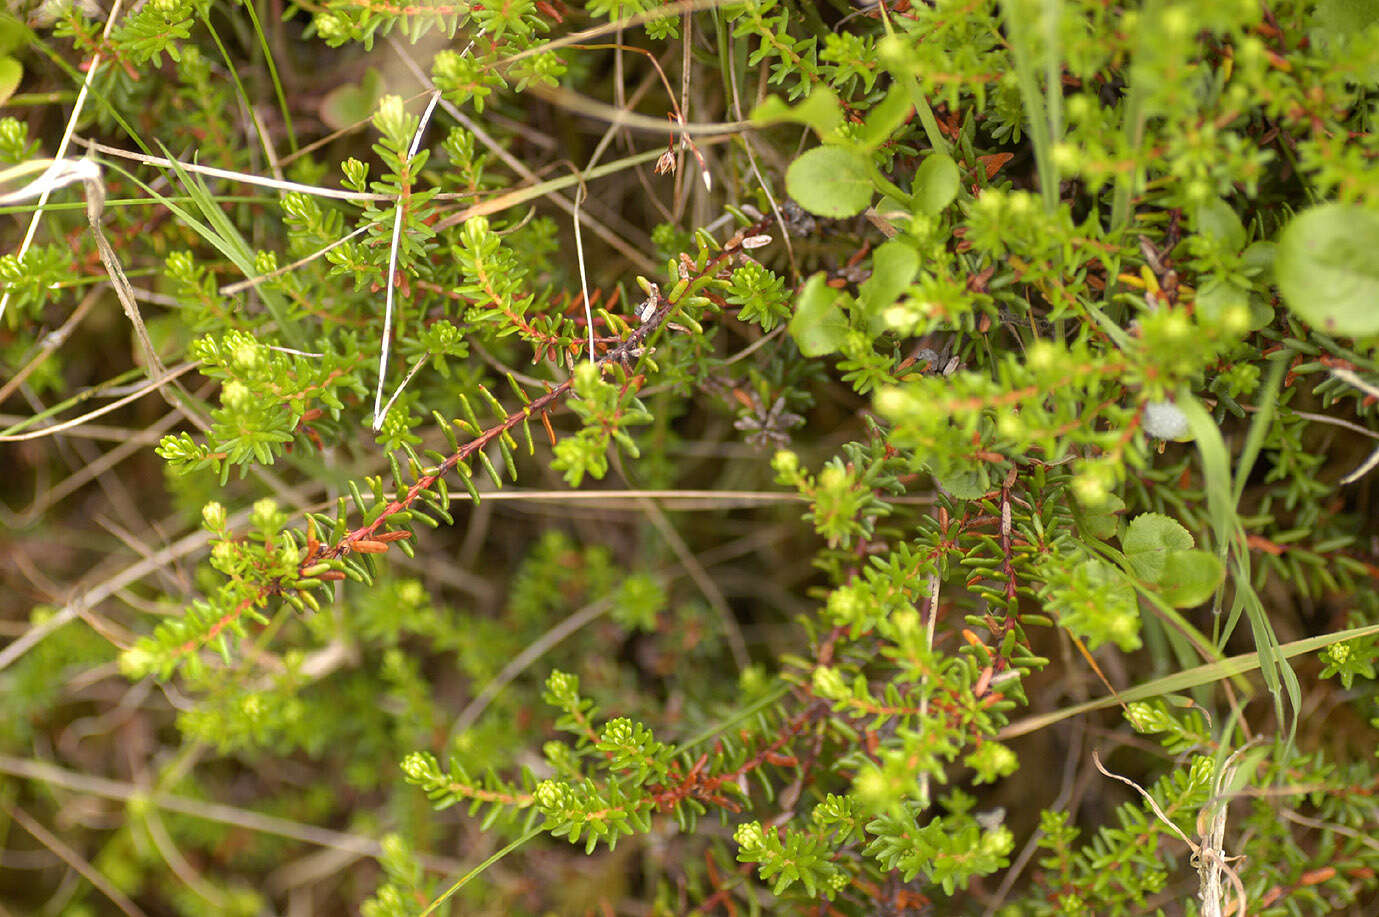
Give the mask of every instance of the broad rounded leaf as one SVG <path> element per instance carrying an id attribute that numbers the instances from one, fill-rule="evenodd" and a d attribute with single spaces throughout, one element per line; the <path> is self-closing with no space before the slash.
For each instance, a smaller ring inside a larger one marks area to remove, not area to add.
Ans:
<path id="1" fill-rule="evenodd" d="M 1246 328 L 1252 331 L 1265 326 L 1273 320 L 1274 314 L 1273 307 L 1256 295 L 1228 281 L 1223 282 L 1212 280 L 1198 290 L 1195 307 L 1198 316 L 1209 322 L 1215 323 L 1224 322 L 1233 310 L 1243 310 L 1247 317 Z"/>
<path id="2" fill-rule="evenodd" d="M 873 254 L 872 275 L 860 285 L 858 292 L 863 311 L 871 321 L 869 329 L 874 333 L 878 333 L 885 328 L 881 321 L 883 311 L 894 303 L 907 290 L 919 267 L 919 255 L 911 246 L 901 241 L 893 239 L 882 244 Z"/>
<path id="3" fill-rule="evenodd" d="M 1277 254 L 1277 243 L 1266 240 L 1261 240 L 1251 243 L 1241 254 L 1241 261 L 1245 272 L 1249 277 L 1267 273 L 1272 270 Z"/>
<path id="4" fill-rule="evenodd" d="M 1214 198 L 1201 205 L 1194 215 L 1195 228 L 1198 233 L 1215 238 L 1226 248 L 1233 251 L 1240 251 L 1244 246 L 1247 238 L 1245 229 L 1238 215 L 1230 205 L 1220 198 Z"/>
<path id="5" fill-rule="evenodd" d="M 1187 608 L 1196 606 L 1209 599 L 1224 580 L 1225 572 L 1224 565 L 1218 556 L 1199 549 L 1168 552 L 1164 559 L 1164 570 L 1158 584 L 1164 599 L 1176 608 Z"/>
<path id="6" fill-rule="evenodd" d="M 764 125 L 773 123 L 792 122 L 805 124 L 821 135 L 829 133 L 842 124 L 842 110 L 837 96 L 828 88 L 815 88 L 806 99 L 793 107 L 778 96 L 769 96 L 751 112 L 750 119 L 755 123 Z"/>
<path id="7" fill-rule="evenodd" d="M 986 465 L 982 464 L 974 468 L 963 469 L 947 475 L 935 475 L 935 483 L 945 492 L 958 500 L 977 500 L 991 491 L 990 477 Z"/>
<path id="8" fill-rule="evenodd" d="M 875 192 L 869 175 L 870 163 L 864 154 L 840 147 L 822 146 L 805 152 L 790 165 L 786 177 L 787 190 L 791 197 L 806 210 L 816 215 L 833 218 L 844 218 L 854 216 L 866 209 Z"/>
<path id="9" fill-rule="evenodd" d="M 1289 309 L 1322 332 L 1359 337 L 1379 333 L 1379 263 L 1374 254 L 1379 251 L 1379 214 L 1352 205 L 1333 203 L 1313 208 L 1299 215 L 1286 227 L 1279 241 L 1275 267 L 1277 284 Z"/>
<path id="10" fill-rule="evenodd" d="M 890 134 L 903 123 L 912 110 L 912 106 L 908 89 L 900 82 L 893 84 L 887 95 L 869 111 L 862 126 L 856 132 L 855 139 L 869 149 L 875 149 L 887 140 Z"/>
<path id="11" fill-rule="evenodd" d="M 848 325 L 838 301 L 840 293 L 826 285 L 826 275 L 820 271 L 808 279 L 799 296 L 795 313 L 788 325 L 788 330 L 805 356 L 816 357 L 831 353 L 838 349 L 849 329 Z"/>
<path id="12" fill-rule="evenodd" d="M 384 89 L 382 78 L 378 71 L 370 66 L 357 85 L 345 83 L 328 92 L 321 104 L 320 113 L 323 122 L 337 130 L 348 128 L 361 122 L 369 120 L 375 111 Z"/>
<path id="13" fill-rule="evenodd" d="M 23 74 L 23 68 L 19 61 L 9 56 L 0 57 L 0 105 L 6 103 L 20 84 Z"/>
<path id="14" fill-rule="evenodd" d="M 915 206 L 927 214 L 937 215 L 956 198 L 961 186 L 960 172 L 955 161 L 946 154 L 935 153 L 928 156 L 917 170 L 912 187 L 912 195 Z"/>
<path id="15" fill-rule="evenodd" d="M 1092 537 L 1104 540 L 1109 539 L 1115 535 L 1120 523 L 1120 514 L 1125 508 L 1124 500 L 1114 494 L 1109 494 L 1104 502 L 1093 510 L 1084 510 L 1079 517 L 1083 530 Z"/>
<path id="16" fill-rule="evenodd" d="M 1136 575 L 1146 582 L 1158 584 L 1164 576 L 1167 557 L 1173 552 L 1182 552 L 1193 548 L 1195 543 L 1191 534 L 1176 520 L 1158 513 L 1144 513 L 1132 520 L 1122 541 L 1125 555 Z"/>

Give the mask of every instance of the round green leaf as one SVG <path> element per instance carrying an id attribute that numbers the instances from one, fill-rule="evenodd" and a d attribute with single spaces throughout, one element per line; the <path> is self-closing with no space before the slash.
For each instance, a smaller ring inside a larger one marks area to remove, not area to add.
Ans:
<path id="1" fill-rule="evenodd" d="M 963 469 L 946 475 L 935 474 L 935 483 L 944 491 L 958 500 L 978 500 L 991 490 L 989 474 L 985 465 L 981 465 L 974 468 Z"/>
<path id="2" fill-rule="evenodd" d="M 1354 205 L 1333 203 L 1315 207 L 1299 215 L 1286 227 L 1279 241 L 1275 264 L 1276 282 L 1287 306 L 1301 318 L 1322 332 L 1358 337 L 1379 333 L 1379 263 L 1373 255 L 1379 250 L 1379 215 Z"/>
<path id="3" fill-rule="evenodd" d="M 1094 509 L 1084 510 L 1079 517 L 1083 530 L 1092 537 L 1104 540 L 1109 539 L 1115 535 L 1120 523 L 1119 513 L 1125 509 L 1124 501 L 1118 495 L 1110 494 L 1102 504 Z"/>
<path id="4" fill-rule="evenodd" d="M 1247 237 L 1245 229 L 1238 215 L 1232 207 L 1219 197 L 1204 202 L 1196 211 L 1194 221 L 1197 232 L 1217 239 L 1224 248 L 1237 251 L 1244 247 Z"/>
<path id="5" fill-rule="evenodd" d="M 842 124 L 842 110 L 837 96 L 827 87 L 815 88 L 804 101 L 792 107 L 778 96 L 769 96 L 751 112 L 750 119 L 755 123 L 764 125 L 783 122 L 795 122 L 807 125 L 821 135 L 827 134 Z"/>
<path id="6" fill-rule="evenodd" d="M 1273 268 L 1277 253 L 1277 244 L 1271 241 L 1262 240 L 1249 244 L 1241 254 L 1241 260 L 1244 273 L 1249 276 L 1267 275 Z"/>
<path id="7" fill-rule="evenodd" d="M 370 66 L 365 73 L 359 84 L 343 84 L 330 91 L 322 101 L 320 111 L 322 121 L 332 128 L 341 130 L 370 119 L 377 107 L 384 90 L 383 80 L 378 71 Z"/>
<path id="8" fill-rule="evenodd" d="M 1164 558 L 1164 571 L 1158 582 L 1163 598 L 1176 608 L 1188 608 L 1201 604 L 1209 599 L 1225 578 L 1225 568 L 1219 557 L 1199 549 L 1169 552 Z"/>
<path id="9" fill-rule="evenodd" d="M 872 275 L 860 285 L 858 292 L 863 311 L 869 320 L 869 331 L 878 334 L 885 328 L 882 319 L 883 310 L 892 305 L 907 290 L 919 267 L 919 255 L 911 246 L 897 239 L 892 239 L 879 246 L 873 255 Z"/>
<path id="10" fill-rule="evenodd" d="M 961 187 L 960 173 L 956 162 L 946 154 L 935 153 L 928 156 L 917 170 L 912 187 L 914 205 L 927 214 L 937 215 L 955 199 Z"/>
<path id="11" fill-rule="evenodd" d="M 787 170 L 786 183 L 788 193 L 804 209 L 816 215 L 833 218 L 844 218 L 854 216 L 865 210 L 873 197 L 874 191 L 869 173 L 870 163 L 865 155 L 842 147 L 822 146 L 808 151 L 795 160 Z"/>
<path id="12" fill-rule="evenodd" d="M 9 56 L 0 57 L 0 105 L 4 104 L 11 97 L 21 81 L 23 73 L 23 68 L 19 61 Z"/>
<path id="13" fill-rule="evenodd" d="M 1248 316 L 1247 330 L 1256 330 L 1270 323 L 1274 316 L 1274 309 L 1261 298 L 1229 281 L 1220 282 L 1210 279 L 1197 293 L 1196 310 L 1200 317 L 1211 323 L 1223 322 L 1232 310 L 1243 309 Z"/>
<path id="14" fill-rule="evenodd" d="M 840 347 L 849 328 L 838 301 L 839 293 L 826 284 L 826 275 L 820 271 L 808 279 L 800 293 L 795 313 L 788 325 L 788 331 L 795 340 L 802 354 L 812 357 L 822 356 L 833 352 Z"/>
<path id="15" fill-rule="evenodd" d="M 1125 555 L 1136 575 L 1146 582 L 1158 584 L 1164 576 L 1168 556 L 1174 552 L 1182 552 L 1193 548 L 1195 542 L 1191 534 L 1173 518 L 1157 513 L 1144 513 L 1132 520 L 1122 541 Z"/>

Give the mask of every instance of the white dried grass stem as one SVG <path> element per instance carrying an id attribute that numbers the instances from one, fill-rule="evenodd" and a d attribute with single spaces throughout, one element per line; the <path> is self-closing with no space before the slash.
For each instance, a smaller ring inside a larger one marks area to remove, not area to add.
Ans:
<path id="1" fill-rule="evenodd" d="M 91 61 L 60 141 L 54 158 L 59 161 L 64 159 L 91 85 L 101 63 L 101 55 L 97 53 L 92 56 Z M 48 189 L 41 194 L 31 218 L 24 237 L 16 254 L 20 259 L 24 256 L 31 245 L 37 229 L 38 221 L 52 189 Z M 112 4 L 102 36 L 103 41 L 108 40 L 123 0 L 115 0 Z M 3 318 L 10 296 L 7 289 L 0 297 L 0 318 Z"/>
<path id="2" fill-rule="evenodd" d="M 391 340 L 392 324 L 395 294 L 395 276 L 404 211 L 400 197 L 395 205 L 395 217 L 385 284 L 385 322 L 380 347 L 380 355 L 372 429 L 376 433 L 381 427 L 384 418 L 381 408 Z M 425 130 L 440 97 L 439 91 L 433 91 L 431 97 L 415 131 L 407 156 L 408 162 L 416 156 Z"/>

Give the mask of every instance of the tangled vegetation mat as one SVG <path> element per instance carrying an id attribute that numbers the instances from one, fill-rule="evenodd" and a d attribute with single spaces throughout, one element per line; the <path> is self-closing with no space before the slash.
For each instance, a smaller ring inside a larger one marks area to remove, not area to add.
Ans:
<path id="1" fill-rule="evenodd" d="M 1373 0 L 415 0 L 11 0 L 0 38 L 0 915 L 864 915 L 1379 914 L 1376 706 L 1379 434 L 1379 5 Z"/>

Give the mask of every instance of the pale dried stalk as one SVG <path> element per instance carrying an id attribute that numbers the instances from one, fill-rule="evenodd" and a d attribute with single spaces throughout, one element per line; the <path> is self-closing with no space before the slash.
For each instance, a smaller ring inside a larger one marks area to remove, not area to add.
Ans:
<path id="1" fill-rule="evenodd" d="M 1372 397 L 1379 397 L 1379 388 L 1361 378 L 1355 373 L 1349 370 L 1341 368 L 1333 368 L 1330 374 Z M 1357 469 L 1341 479 L 1340 484 L 1350 484 L 1362 478 L 1379 465 L 1379 448 L 1376 448 Z"/>
<path id="2" fill-rule="evenodd" d="M 384 388 L 391 340 L 396 282 L 395 276 L 405 208 L 400 196 L 395 206 L 395 216 L 385 283 L 385 322 L 380 345 L 380 355 L 372 429 L 377 433 L 381 428 L 385 414 L 382 408 Z M 440 92 L 434 91 L 415 131 L 407 156 L 408 162 L 416 156 L 420 148 L 422 138 L 440 96 Z M 389 403 L 396 398 L 396 393 Z"/>
<path id="3" fill-rule="evenodd" d="M 1192 852 L 1191 860 L 1199 875 L 1199 899 L 1202 903 L 1202 917 L 1220 917 L 1245 913 L 1246 896 L 1242 881 L 1230 864 L 1243 858 L 1239 856 L 1228 857 L 1224 853 L 1224 838 L 1228 800 L 1223 790 L 1235 771 L 1234 761 L 1246 748 L 1241 748 L 1231 755 L 1222 766 L 1213 782 L 1213 794 L 1199 814 L 1198 827 L 1201 843 L 1195 843 L 1167 816 L 1148 792 L 1136 782 L 1108 771 L 1101 763 L 1095 750 L 1092 755 L 1094 765 L 1103 775 L 1124 783 L 1136 790 L 1146 802 L 1157 818 L 1184 842 Z M 1222 882 L 1223 873 L 1229 879 L 1236 898 L 1229 907 L 1223 907 L 1225 894 Z"/>
<path id="4" fill-rule="evenodd" d="M 61 160 L 65 157 L 91 85 L 102 61 L 100 53 L 96 53 L 92 57 L 82 84 L 57 149 L 55 159 Z M 39 217 L 52 189 L 43 190 L 40 195 L 21 244 L 16 254 L 21 259 L 27 252 L 36 233 Z M 102 35 L 102 42 L 108 41 L 123 0 L 113 0 Z M 0 317 L 2 319 L 10 297 L 7 289 L 0 297 Z"/>

